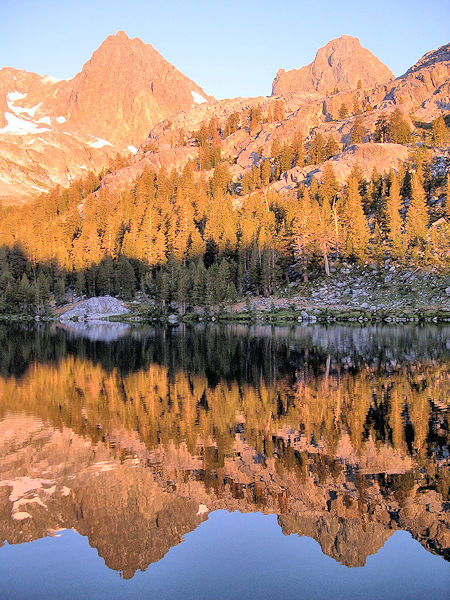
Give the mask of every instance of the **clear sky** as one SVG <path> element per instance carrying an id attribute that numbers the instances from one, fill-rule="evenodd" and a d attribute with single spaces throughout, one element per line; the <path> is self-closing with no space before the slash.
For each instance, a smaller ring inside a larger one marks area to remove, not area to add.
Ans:
<path id="1" fill-rule="evenodd" d="M 131 37 L 139 37 L 145 42 L 150 43 L 170 62 L 215 97 L 270 95 L 272 81 L 279 68 L 290 69 L 302 66 L 312 61 L 317 49 L 331 39 L 346 34 L 355 36 L 397 75 L 402 74 L 426 52 L 448 42 L 450 35 L 450 0 L 352 0 L 340 2 L 331 0 L 282 0 L 278 1 L 230 0 L 1 0 L 0 66 L 10 66 L 62 78 L 69 78 L 76 74 L 105 37 L 122 29 Z"/>

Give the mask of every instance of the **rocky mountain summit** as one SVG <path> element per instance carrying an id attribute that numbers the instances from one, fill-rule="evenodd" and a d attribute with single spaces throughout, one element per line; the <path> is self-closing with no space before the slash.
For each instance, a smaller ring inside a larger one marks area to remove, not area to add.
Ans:
<path id="1" fill-rule="evenodd" d="M 208 101 L 210 97 L 197 85 L 164 59 L 151 45 L 145 44 L 138 38 L 130 39 L 122 30 L 115 35 L 109 36 L 95 52 L 79 74 L 69 80 L 62 80 L 10 68 L 0 69 L 0 200 L 9 203 L 21 201 L 58 184 L 66 186 L 75 178 L 85 175 L 88 170 L 98 171 L 119 153 L 123 155 L 136 152 L 135 146 L 143 141 L 152 127 L 171 115 Z"/>
<path id="2" fill-rule="evenodd" d="M 323 47 L 319 49 L 313 62 L 299 69 L 294 69 L 289 71 L 279 70 L 273 83 L 272 90 L 272 95 L 284 95 L 290 92 L 317 92 L 328 95 L 336 88 L 343 90 L 362 88 L 371 88 L 395 78 L 387 66 L 383 63 L 368 50 L 362 47 L 358 38 L 344 35 L 329 42 Z"/>
<path id="3" fill-rule="evenodd" d="M 200 87 L 181 73 L 169 63 L 149 44 L 145 44 L 138 38 L 130 39 L 122 30 L 115 35 L 109 36 L 93 54 L 80 73 L 61 87 L 56 94 L 55 103 L 57 111 L 94 134 L 115 144 L 139 144 L 147 136 L 150 129 L 160 121 L 173 114 L 189 109 L 193 104 L 206 102 L 208 97 Z"/>

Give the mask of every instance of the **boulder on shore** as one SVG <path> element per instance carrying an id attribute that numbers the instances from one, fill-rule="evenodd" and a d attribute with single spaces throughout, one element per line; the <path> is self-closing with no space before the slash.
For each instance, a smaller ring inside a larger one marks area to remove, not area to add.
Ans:
<path id="1" fill-rule="evenodd" d="M 128 313 L 129 310 L 122 301 L 119 300 L 110 296 L 103 296 L 101 297 L 94 297 L 81 301 L 75 305 L 68 306 L 66 311 L 61 313 L 59 316 L 60 320 L 97 320 L 109 317 L 116 316 Z"/>

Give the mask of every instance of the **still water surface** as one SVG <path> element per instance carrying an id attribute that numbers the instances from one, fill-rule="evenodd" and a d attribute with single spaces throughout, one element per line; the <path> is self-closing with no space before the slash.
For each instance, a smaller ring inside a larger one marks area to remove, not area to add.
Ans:
<path id="1" fill-rule="evenodd" d="M 0 596 L 7 598 L 190 598 L 194 599 L 275 598 L 447 598 L 449 586 L 449 474 L 448 469 L 449 327 L 381 327 L 179 327 L 172 329 L 128 329 L 125 325 L 68 328 L 0 326 L 0 545 Z"/>

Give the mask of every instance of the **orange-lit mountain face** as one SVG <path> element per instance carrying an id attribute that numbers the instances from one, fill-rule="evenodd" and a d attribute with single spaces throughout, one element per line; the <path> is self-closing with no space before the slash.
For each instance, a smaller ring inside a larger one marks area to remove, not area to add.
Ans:
<path id="1" fill-rule="evenodd" d="M 395 78 L 387 66 L 383 63 L 368 50 L 362 47 L 358 39 L 349 35 L 344 35 L 339 38 L 330 41 L 323 47 L 319 49 L 313 62 L 306 66 L 286 72 L 283 68 L 279 70 L 273 84 L 272 95 L 285 95 L 290 92 L 319 92 L 327 96 L 336 88 L 343 90 L 352 90 L 358 87 L 369 88 L 383 84 Z"/>
<path id="2" fill-rule="evenodd" d="M 449 49 L 447 45 L 427 54 L 401 77 L 394 79 L 389 69 L 359 43 L 357 38 L 346 36 L 331 41 L 318 51 L 314 61 L 301 69 L 278 73 L 273 84 L 273 96 L 268 98 L 241 98 L 216 101 L 164 59 L 151 45 L 120 32 L 108 37 L 74 78 L 65 82 L 10 68 L 0 70 L 0 202 L 7 204 L 22 202 L 59 184 L 65 186 L 90 170 L 99 171 L 118 154 L 128 155 L 126 170 L 116 167 L 106 183 L 113 181 L 119 187 L 138 175 L 146 165 L 167 170 L 181 170 L 189 160 L 198 158 L 198 149 L 190 141 L 194 132 L 214 117 L 221 126 L 234 112 L 239 114 L 242 122 L 237 129 L 218 141 L 223 157 L 230 161 L 233 177 L 237 181 L 258 162 L 260 156 L 269 156 L 273 142 L 288 143 L 300 132 L 307 144 L 318 132 L 326 137 L 333 136 L 339 145 L 333 158 L 337 179 L 343 183 L 356 159 L 367 176 L 375 167 L 379 171 L 397 167 L 405 158 L 408 149 L 385 145 L 381 148 L 365 143 L 363 151 L 353 148 L 346 154 L 356 114 L 360 114 L 366 142 L 372 140 L 378 118 L 399 108 L 415 132 L 416 120 L 429 123 L 450 107 Z M 305 170 L 296 168 L 275 184 L 277 190 L 295 187 L 299 182 L 308 181 L 317 168 L 314 164 Z M 262 108 L 263 118 L 252 127 L 246 125 L 245 113 Z"/>
<path id="3" fill-rule="evenodd" d="M 134 147 L 144 140 L 151 128 L 163 119 L 210 99 L 200 87 L 182 74 L 162 57 L 153 47 L 137 38 L 131 39 L 120 30 L 116 35 L 108 37 L 74 78 L 66 81 L 5 67 L 0 72 L 0 198 L 9 203 L 23 200 L 32 195 L 49 189 L 56 184 L 68 185 L 72 179 L 84 175 L 89 170 L 97 171 L 118 153 L 127 154 L 135 151 Z"/>

